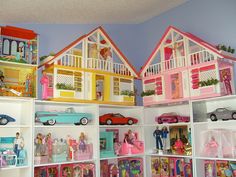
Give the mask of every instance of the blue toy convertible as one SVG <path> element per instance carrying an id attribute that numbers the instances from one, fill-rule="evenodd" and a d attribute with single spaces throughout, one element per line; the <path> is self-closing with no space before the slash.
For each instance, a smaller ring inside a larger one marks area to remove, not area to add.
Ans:
<path id="1" fill-rule="evenodd" d="M 86 125 L 92 118 L 92 114 L 88 113 L 76 113 L 73 108 L 67 108 L 65 112 L 57 112 L 41 111 L 37 111 L 35 114 L 35 121 L 43 123 L 43 125 L 53 125 L 56 123 L 68 124 L 73 123 L 76 125 Z"/>

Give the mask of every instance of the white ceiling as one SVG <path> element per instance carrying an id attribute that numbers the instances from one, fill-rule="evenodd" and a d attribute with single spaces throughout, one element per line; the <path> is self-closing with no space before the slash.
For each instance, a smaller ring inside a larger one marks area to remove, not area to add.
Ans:
<path id="1" fill-rule="evenodd" d="M 188 0 L 0 0 L 0 21 L 2 24 L 7 23 L 43 23 L 74 24 L 134 24 L 141 23 L 147 20 L 181 4 Z"/>

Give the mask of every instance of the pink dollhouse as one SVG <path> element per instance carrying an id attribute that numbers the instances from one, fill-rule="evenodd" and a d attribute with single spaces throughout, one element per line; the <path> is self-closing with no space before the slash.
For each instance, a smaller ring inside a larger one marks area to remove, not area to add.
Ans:
<path id="1" fill-rule="evenodd" d="M 143 84 L 143 91 L 144 95 L 143 100 L 145 106 L 149 105 L 182 101 L 193 99 L 198 99 L 233 94 L 235 93 L 233 67 L 236 60 L 230 53 L 221 51 L 214 46 L 206 42 L 190 33 L 184 32 L 174 27 L 170 26 L 165 32 L 163 36 L 148 59 L 146 63 L 142 68 L 140 74 Z"/>

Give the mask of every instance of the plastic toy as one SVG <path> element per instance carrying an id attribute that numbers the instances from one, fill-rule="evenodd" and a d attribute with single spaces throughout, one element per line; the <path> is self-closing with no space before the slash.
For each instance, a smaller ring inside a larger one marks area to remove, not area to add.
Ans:
<path id="1" fill-rule="evenodd" d="M 163 148 L 166 152 L 167 148 L 167 142 L 169 137 L 168 136 L 169 132 L 167 127 L 166 126 L 162 127 L 162 131 L 161 129 L 162 133 L 162 138 L 163 144 Z"/>
<path id="2" fill-rule="evenodd" d="M 151 160 L 151 165 L 152 177 L 160 177 L 161 171 L 160 158 L 158 157 L 152 157 Z"/>
<path id="3" fill-rule="evenodd" d="M 118 177 L 119 175 L 119 168 L 117 164 L 109 164 L 109 177 L 111 176 L 112 177 Z"/>
<path id="4" fill-rule="evenodd" d="M 205 177 L 212 177 L 216 176 L 215 172 L 216 172 L 215 166 L 215 162 L 214 161 L 206 160 L 205 162 L 204 160 L 205 173 Z"/>
<path id="5" fill-rule="evenodd" d="M 82 172 L 82 176 L 85 177 L 95 177 L 95 165 L 92 163 L 80 163 L 79 165 L 81 166 Z"/>
<path id="6" fill-rule="evenodd" d="M 80 124 L 84 125 L 88 124 L 89 121 L 92 120 L 92 115 L 89 113 L 76 113 L 74 109 L 72 108 L 67 108 L 65 112 L 56 112 L 42 111 L 38 111 L 35 113 L 36 119 L 35 117 L 36 122 L 41 122 L 45 125 L 53 125 L 56 123 L 75 123 L 73 124 L 78 125 Z"/>
<path id="7" fill-rule="evenodd" d="M 0 125 L 5 125 L 9 123 L 7 122 L 14 122 L 17 121 L 13 118 L 9 116 L 4 114 L 0 114 Z"/>
<path id="8" fill-rule="evenodd" d="M 233 62 L 236 58 L 230 54 L 232 53 L 221 53 L 216 47 L 197 37 L 190 33 L 184 32 L 174 27 L 170 26 L 165 32 L 159 43 L 157 45 L 140 72 L 140 76 L 142 77 L 144 95 L 143 100 L 145 106 L 149 105 L 185 101 L 191 99 L 199 99 L 203 98 L 234 94 L 235 93 L 234 78 L 234 66 Z"/>
<path id="9" fill-rule="evenodd" d="M 100 177 L 109 177 L 109 173 L 111 173 L 109 171 L 108 160 L 101 160 L 100 163 Z"/>
<path id="10" fill-rule="evenodd" d="M 52 166 L 47 166 L 47 177 L 58 177 L 59 175 L 59 166 L 58 165 L 54 165 Z"/>
<path id="11" fill-rule="evenodd" d="M 128 159 L 122 159 L 118 161 L 119 171 L 120 176 L 123 177 L 129 176 L 130 172 L 130 164 Z"/>
<path id="12" fill-rule="evenodd" d="M 114 151 L 113 133 L 114 132 L 100 132 L 100 157 L 103 158 L 109 157 L 113 157 L 115 156 Z"/>
<path id="13" fill-rule="evenodd" d="M 107 113 L 109 114 L 105 114 L 99 117 L 99 123 L 102 125 L 106 124 L 109 125 L 114 125 L 118 124 L 122 125 L 126 124 L 130 125 L 138 123 L 138 119 L 130 117 L 126 117 L 118 113 L 115 114 L 111 113 Z"/>
<path id="14" fill-rule="evenodd" d="M 170 171 L 169 166 L 169 158 L 163 157 L 160 158 L 161 168 L 161 175 L 159 176 L 164 177 L 169 177 L 169 169 Z"/>
<path id="15" fill-rule="evenodd" d="M 76 160 L 85 160 L 92 159 L 93 153 L 93 145 L 92 143 L 88 144 L 86 139 L 87 139 L 84 133 L 82 132 L 81 132 L 78 143 L 78 148 L 76 149 L 74 153 L 75 159 Z"/>
<path id="16" fill-rule="evenodd" d="M 170 138 L 171 152 L 174 154 L 187 155 L 191 155 L 191 146 L 188 142 L 188 138 L 187 140 L 188 134 L 188 126 L 170 126 L 169 128 L 170 134 Z"/>
<path id="17" fill-rule="evenodd" d="M 130 177 L 143 176 L 143 160 L 140 158 L 131 158 L 129 159 L 130 163 Z"/>
<path id="18" fill-rule="evenodd" d="M 229 163 L 234 176 L 236 176 L 236 162 L 231 162 Z"/>
<path id="19" fill-rule="evenodd" d="M 49 78 L 44 70 L 42 73 L 42 77 L 40 81 L 40 82 L 42 86 L 42 99 L 46 100 L 47 98 L 48 100 L 48 94 L 49 90 L 48 92 L 49 82 Z"/>
<path id="20" fill-rule="evenodd" d="M 48 177 L 47 171 L 47 167 L 36 167 L 34 170 L 34 177 Z"/>
<path id="21" fill-rule="evenodd" d="M 0 96 L 11 96 L 32 97 L 36 97 L 36 91 L 37 85 L 36 80 L 36 74 L 38 61 L 38 35 L 34 31 L 16 27 L 10 26 L 2 26 L 0 29 L 0 45 L 1 43 L 0 52 Z"/>
<path id="22" fill-rule="evenodd" d="M 161 136 L 162 138 L 162 132 L 157 125 L 155 132 L 154 130 L 153 135 L 155 137 L 156 143 L 156 149 L 159 150 L 163 150 L 163 146 Z"/>
<path id="23" fill-rule="evenodd" d="M 60 177 L 74 177 L 72 176 L 73 174 L 73 164 L 62 164 L 61 166 L 60 173 Z"/>
<path id="24" fill-rule="evenodd" d="M 7 167 L 11 167 L 27 165 L 27 153 L 25 149 L 24 148 L 24 142 L 23 137 L 21 137 L 19 132 L 17 132 L 16 135 L 16 137 L 1 137 L 0 140 L 0 168 Z"/>
<path id="25" fill-rule="evenodd" d="M 114 43 L 102 27 L 98 27 L 89 33 L 82 36 L 63 49 L 52 57 L 51 56 L 43 60 L 40 65 L 39 68 L 46 72 L 46 75 L 52 77 L 49 81 L 49 86 L 46 84 L 41 86 L 44 86 L 43 92 L 48 91 L 44 99 L 61 101 L 82 102 L 109 104 L 134 105 L 134 95 L 120 94 L 125 91 L 129 91 L 125 93 L 130 93 L 134 92 L 134 78 L 139 77 L 133 66 L 131 66 L 127 59 Z M 86 82 L 90 80 L 92 82 Z"/>
<path id="26" fill-rule="evenodd" d="M 124 138 L 124 142 L 122 143 L 119 155 L 134 154 L 139 154 L 144 152 L 144 143 L 143 141 L 139 141 L 138 138 L 138 134 L 135 132 L 133 132 L 130 130 L 129 129 L 127 133 L 125 133 Z"/>
<path id="27" fill-rule="evenodd" d="M 190 121 L 190 117 L 188 116 L 181 116 L 176 113 L 172 112 L 168 113 L 165 113 L 155 118 L 155 121 L 159 123 L 157 124 L 168 123 L 173 123 L 184 122 L 188 122 Z"/>
<path id="28" fill-rule="evenodd" d="M 228 161 L 218 160 L 220 161 L 216 161 L 216 171 L 217 177 L 229 177 L 233 176 L 233 173 L 231 169 Z"/>
<path id="29" fill-rule="evenodd" d="M 236 120 L 236 110 L 231 110 L 224 108 L 218 108 L 214 111 L 209 113 L 207 113 L 207 117 L 208 117 L 213 121 L 217 121 L 218 119 L 227 120 L 232 119 Z"/>

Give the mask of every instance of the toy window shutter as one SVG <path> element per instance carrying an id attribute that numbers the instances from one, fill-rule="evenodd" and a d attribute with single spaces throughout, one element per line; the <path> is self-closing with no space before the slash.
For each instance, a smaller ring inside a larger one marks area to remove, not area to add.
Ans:
<path id="1" fill-rule="evenodd" d="M 156 90 L 155 91 L 157 95 L 162 95 L 163 91 L 162 90 L 162 79 L 163 78 L 160 77 L 156 78 Z"/>
<path id="2" fill-rule="evenodd" d="M 193 89 L 198 89 L 199 87 L 199 70 L 197 69 L 193 69 L 191 72 L 192 86 Z"/>

